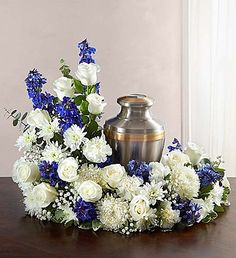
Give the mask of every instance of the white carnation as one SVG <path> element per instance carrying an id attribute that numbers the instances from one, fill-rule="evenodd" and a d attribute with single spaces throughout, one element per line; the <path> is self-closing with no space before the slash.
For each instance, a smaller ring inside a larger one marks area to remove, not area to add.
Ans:
<path id="1" fill-rule="evenodd" d="M 149 184 L 150 183 L 147 183 L 144 185 L 142 191 L 141 189 L 141 194 L 147 197 L 150 203 L 150 204 L 155 205 L 157 201 L 162 201 L 165 196 L 166 190 L 163 190 L 163 184 L 164 183 L 160 182 L 157 183 L 153 181 Z"/>
<path id="2" fill-rule="evenodd" d="M 150 175 L 149 177 L 151 181 L 159 182 L 161 181 L 163 182 L 165 177 L 170 173 L 170 171 L 169 167 L 165 166 L 161 163 L 157 162 L 152 162 L 148 165 L 151 167 Z"/>
<path id="3" fill-rule="evenodd" d="M 58 162 L 65 157 L 65 153 L 64 152 L 58 144 L 58 142 L 54 143 L 48 143 L 42 153 L 42 159 L 48 161 L 48 162 L 52 162 L 53 161 Z"/>
<path id="4" fill-rule="evenodd" d="M 32 129 L 29 129 L 18 138 L 16 142 L 16 147 L 20 148 L 18 149 L 20 150 L 24 149 L 25 151 L 30 150 L 30 149 L 35 142 L 36 142 L 37 138 L 36 133 L 34 128 L 30 128 Z"/>
<path id="5" fill-rule="evenodd" d="M 112 230 L 116 231 L 121 228 L 125 223 L 127 220 L 128 216 L 128 212 L 129 206 L 128 208 L 128 203 L 124 201 L 120 198 L 115 198 L 111 195 L 107 195 L 98 203 L 97 207 L 98 209 L 98 218 L 104 226 L 105 230 Z"/>
<path id="6" fill-rule="evenodd" d="M 190 163 L 190 159 L 189 159 L 188 155 L 185 154 L 179 150 L 173 150 L 175 151 L 171 151 L 167 156 L 164 156 L 162 160 L 172 169 L 173 168 L 177 165 L 183 165 L 189 163 Z"/>
<path id="7" fill-rule="evenodd" d="M 177 223 L 180 222 L 181 218 L 180 217 L 180 211 L 178 210 L 173 210 L 171 204 L 171 202 L 167 201 L 165 201 L 161 203 L 160 209 L 158 213 L 159 223 L 161 228 L 169 230 Z"/>
<path id="8" fill-rule="evenodd" d="M 72 87 L 73 80 L 69 78 L 65 77 L 61 77 L 56 80 L 55 80 L 53 84 L 54 88 L 53 89 L 56 93 L 58 98 L 62 101 L 64 96 L 68 97 L 72 97 L 74 96 L 74 92 L 75 90 L 73 86 Z"/>
<path id="9" fill-rule="evenodd" d="M 134 177 L 126 176 L 122 178 L 122 179 L 119 183 L 117 187 L 117 192 L 120 197 L 122 197 L 127 200 L 131 200 L 134 196 L 139 194 L 141 189 L 142 180 L 137 177 Z"/>
<path id="10" fill-rule="evenodd" d="M 170 185 L 173 190 L 183 198 L 191 199 L 198 196 L 198 194 L 200 187 L 200 183 L 199 178 L 194 169 L 184 166 L 180 165 L 176 165 L 171 172 L 170 177 Z"/>
<path id="11" fill-rule="evenodd" d="M 106 104 L 104 101 L 104 97 L 99 95 L 100 94 L 94 93 L 89 94 L 86 98 L 86 100 L 87 100 L 89 104 L 88 107 L 88 111 L 92 114 L 97 115 L 102 113 Z"/>
<path id="12" fill-rule="evenodd" d="M 75 150 L 80 148 L 81 144 L 85 141 L 85 138 L 86 132 L 84 132 L 84 128 L 81 129 L 78 125 L 72 125 L 71 127 L 66 130 L 63 136 L 64 136 L 64 142 L 67 147 L 71 149 L 71 151 L 75 151 Z"/>
<path id="13" fill-rule="evenodd" d="M 101 163 L 106 161 L 107 160 L 107 156 L 109 156 L 112 154 L 112 150 L 110 146 L 107 143 L 104 137 L 94 137 L 85 143 L 83 147 L 83 154 L 86 158 L 88 160 L 95 163 Z"/>

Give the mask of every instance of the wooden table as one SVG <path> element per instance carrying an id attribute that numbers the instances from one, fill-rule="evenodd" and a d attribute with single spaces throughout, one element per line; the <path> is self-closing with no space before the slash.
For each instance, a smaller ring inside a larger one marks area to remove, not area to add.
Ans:
<path id="1" fill-rule="evenodd" d="M 88 231 L 83 231 L 76 228 L 70 228 L 66 229 L 61 225 L 50 223 L 43 223 L 37 220 L 24 215 L 24 211 L 21 193 L 16 184 L 13 183 L 10 178 L 0 178 L 0 258 L 11 257 L 83 257 L 87 258 L 92 257 L 100 258 L 113 257 L 129 258 L 136 257 L 148 258 L 161 257 L 167 257 L 182 258 L 186 257 L 227 258 L 236 258 L 236 192 L 231 192 L 231 206 L 216 220 L 209 224 L 199 224 L 193 227 L 183 230 L 166 233 L 159 232 L 134 234 L 129 237 L 109 232 L 101 231 L 96 233 Z M 236 188 L 236 179 L 230 179 L 232 189 Z"/>

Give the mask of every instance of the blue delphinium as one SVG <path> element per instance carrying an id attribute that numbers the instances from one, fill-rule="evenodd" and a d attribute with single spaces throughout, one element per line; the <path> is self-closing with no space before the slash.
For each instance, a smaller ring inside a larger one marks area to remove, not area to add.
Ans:
<path id="1" fill-rule="evenodd" d="M 93 203 L 84 201 L 82 198 L 79 198 L 76 202 L 75 204 L 74 211 L 76 213 L 76 217 L 83 222 L 91 222 L 91 221 L 96 219 L 97 217 L 97 215 L 95 207 Z"/>
<path id="2" fill-rule="evenodd" d="M 112 156 L 108 156 L 106 161 L 102 163 L 97 163 L 97 166 L 100 168 L 104 168 L 104 167 L 109 165 L 112 164 Z"/>
<path id="3" fill-rule="evenodd" d="M 131 176 L 136 176 L 142 179 L 144 183 L 149 181 L 149 173 L 151 169 L 149 165 L 145 162 L 140 162 L 133 160 L 129 161 L 129 162 L 127 166 L 128 170 L 128 174 Z"/>
<path id="4" fill-rule="evenodd" d="M 178 198 L 175 203 L 172 203 L 172 208 L 175 210 L 179 210 L 180 212 L 181 222 L 182 222 L 187 225 L 190 226 L 197 222 L 199 222 L 201 216 L 200 212 L 201 208 L 201 206 L 189 200 L 185 200 Z"/>
<path id="5" fill-rule="evenodd" d="M 28 95 L 31 100 L 32 100 L 33 104 L 33 108 L 37 108 L 44 109 L 52 113 L 53 109 L 53 104 L 54 96 L 48 93 L 42 93 L 42 89 L 43 85 L 47 82 L 46 78 L 43 77 L 42 74 L 37 71 L 37 69 L 32 69 L 28 74 L 27 78 L 25 79 Z"/>
<path id="6" fill-rule="evenodd" d="M 79 112 L 75 103 L 68 97 L 64 97 L 62 102 L 57 104 L 56 105 L 55 112 L 59 119 L 59 125 L 62 131 L 63 132 L 64 132 L 70 127 L 74 124 L 78 125 L 81 129 L 83 127 L 83 123 Z"/>
<path id="7" fill-rule="evenodd" d="M 175 138 L 174 139 L 172 142 L 173 145 L 176 145 L 174 146 L 171 145 L 167 147 L 169 151 L 170 152 L 175 150 L 179 150 L 182 151 L 182 146 L 179 141 Z"/>
<path id="8" fill-rule="evenodd" d="M 42 178 L 48 180 L 49 180 L 51 186 L 54 186 L 58 184 L 59 187 L 64 187 L 66 184 L 66 182 L 65 182 L 59 178 L 57 171 L 58 167 L 58 163 L 54 162 L 54 161 L 51 163 L 44 160 L 39 164 L 39 170 Z"/>
<path id="9" fill-rule="evenodd" d="M 88 43 L 87 39 L 83 40 L 82 42 L 78 43 L 78 47 L 80 50 L 79 56 L 81 57 L 79 63 L 83 63 L 84 62 L 89 64 L 90 63 L 95 63 L 95 61 L 92 57 L 92 55 L 96 53 L 96 49 L 94 47 L 90 47 Z"/>
<path id="10" fill-rule="evenodd" d="M 211 164 L 205 164 L 204 166 L 196 170 L 197 175 L 199 176 L 200 182 L 201 187 L 205 187 L 222 179 L 223 176 L 215 171 Z"/>

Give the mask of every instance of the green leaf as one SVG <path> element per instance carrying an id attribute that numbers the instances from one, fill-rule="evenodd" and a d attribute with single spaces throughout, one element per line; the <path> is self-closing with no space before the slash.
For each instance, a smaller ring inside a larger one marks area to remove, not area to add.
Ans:
<path id="1" fill-rule="evenodd" d="M 17 125 L 19 120 L 18 119 L 14 119 L 16 120 L 13 120 L 13 126 L 16 126 Z"/>
<path id="2" fill-rule="evenodd" d="M 65 228 L 69 228 L 69 227 L 73 226 L 74 222 L 73 220 L 69 221 L 68 222 L 64 224 Z"/>
<path id="3" fill-rule="evenodd" d="M 63 210 L 59 209 L 57 210 L 56 210 L 54 215 L 52 219 L 54 222 L 59 223 L 63 220 L 64 216 L 64 214 Z"/>
<path id="4" fill-rule="evenodd" d="M 224 174 L 225 170 L 225 169 L 217 167 L 215 167 L 213 168 L 215 172 L 220 173 L 223 177 L 225 173 Z"/>
<path id="5" fill-rule="evenodd" d="M 25 119 L 28 113 L 26 112 L 25 112 L 22 117 L 21 120 L 22 121 Z"/>
<path id="6" fill-rule="evenodd" d="M 211 161 L 209 159 L 205 158 L 204 158 L 200 160 L 200 164 L 204 165 L 207 164 L 211 164 Z"/>
<path id="7" fill-rule="evenodd" d="M 92 221 L 92 229 L 95 231 L 99 230 L 102 226 L 102 224 L 99 220 L 96 220 Z"/>
<path id="8" fill-rule="evenodd" d="M 84 124 L 88 124 L 89 122 L 89 117 L 86 115 L 82 115 L 81 117 Z"/>
<path id="9" fill-rule="evenodd" d="M 83 93 L 84 91 L 84 87 L 81 82 L 82 81 L 80 81 L 76 79 L 74 79 L 74 84 L 76 91 L 76 93 Z"/>
<path id="10" fill-rule="evenodd" d="M 86 99 L 86 97 L 82 95 L 78 95 L 80 96 L 76 96 L 74 99 L 75 104 L 78 106 L 80 106 L 83 100 L 85 101 Z"/>
<path id="11" fill-rule="evenodd" d="M 18 110 L 14 110 L 11 112 L 11 116 L 15 114 L 17 111 Z"/>
<path id="12" fill-rule="evenodd" d="M 222 201 L 227 202 L 228 201 L 228 197 L 230 193 L 230 188 L 228 187 L 224 187 L 224 193 L 223 191 Z"/>
<path id="13" fill-rule="evenodd" d="M 205 187 L 201 187 L 200 190 L 199 198 L 203 198 L 204 199 L 209 196 L 210 191 L 213 189 L 213 185 L 212 184 Z"/>
<path id="14" fill-rule="evenodd" d="M 80 106 L 80 110 L 84 115 L 88 115 L 89 114 L 88 107 L 88 102 L 84 100 L 82 100 L 82 102 Z"/>
<path id="15" fill-rule="evenodd" d="M 201 222 L 206 223 L 208 223 L 213 220 L 217 218 L 218 216 L 218 214 L 217 213 L 213 211 L 214 212 L 212 212 L 205 217 Z"/>
<path id="16" fill-rule="evenodd" d="M 16 120 L 20 119 L 21 115 L 20 111 L 18 114 L 17 112 L 17 116 L 16 114 L 15 119 L 18 119 Z"/>
<path id="17" fill-rule="evenodd" d="M 98 125 L 96 121 L 94 120 L 92 120 L 89 124 L 87 128 L 87 130 L 92 136 L 93 134 L 94 133 L 97 131 L 98 127 Z"/>
<path id="18" fill-rule="evenodd" d="M 220 213 L 224 212 L 224 207 L 216 205 L 214 207 L 214 211 L 218 213 Z"/>
<path id="19" fill-rule="evenodd" d="M 84 222 L 78 225 L 80 226 L 77 226 L 81 229 L 87 229 L 88 230 L 92 228 L 92 223 L 90 222 Z"/>

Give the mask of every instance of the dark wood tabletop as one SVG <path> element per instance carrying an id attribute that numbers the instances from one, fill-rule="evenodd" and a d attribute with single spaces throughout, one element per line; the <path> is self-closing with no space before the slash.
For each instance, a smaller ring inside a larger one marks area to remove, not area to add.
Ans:
<path id="1" fill-rule="evenodd" d="M 151 233 L 138 233 L 128 236 L 102 231 L 97 232 L 85 231 L 74 228 L 65 229 L 63 225 L 61 225 L 49 222 L 45 223 L 41 222 L 36 219 L 25 216 L 21 193 L 16 184 L 12 182 L 11 178 L 0 178 L 0 258 L 11 257 L 83 257 L 87 258 L 91 257 L 102 258 L 110 257 L 133 258 L 146 257 L 150 258 L 159 257 L 190 258 L 194 257 L 221 258 L 236 258 L 236 191 L 232 191 L 230 198 L 231 206 L 213 222 L 208 224 L 198 224 L 192 227 L 185 229 L 179 229 L 172 232 L 164 233 L 158 231 Z M 232 189 L 236 189 L 236 178 L 230 180 Z"/>

